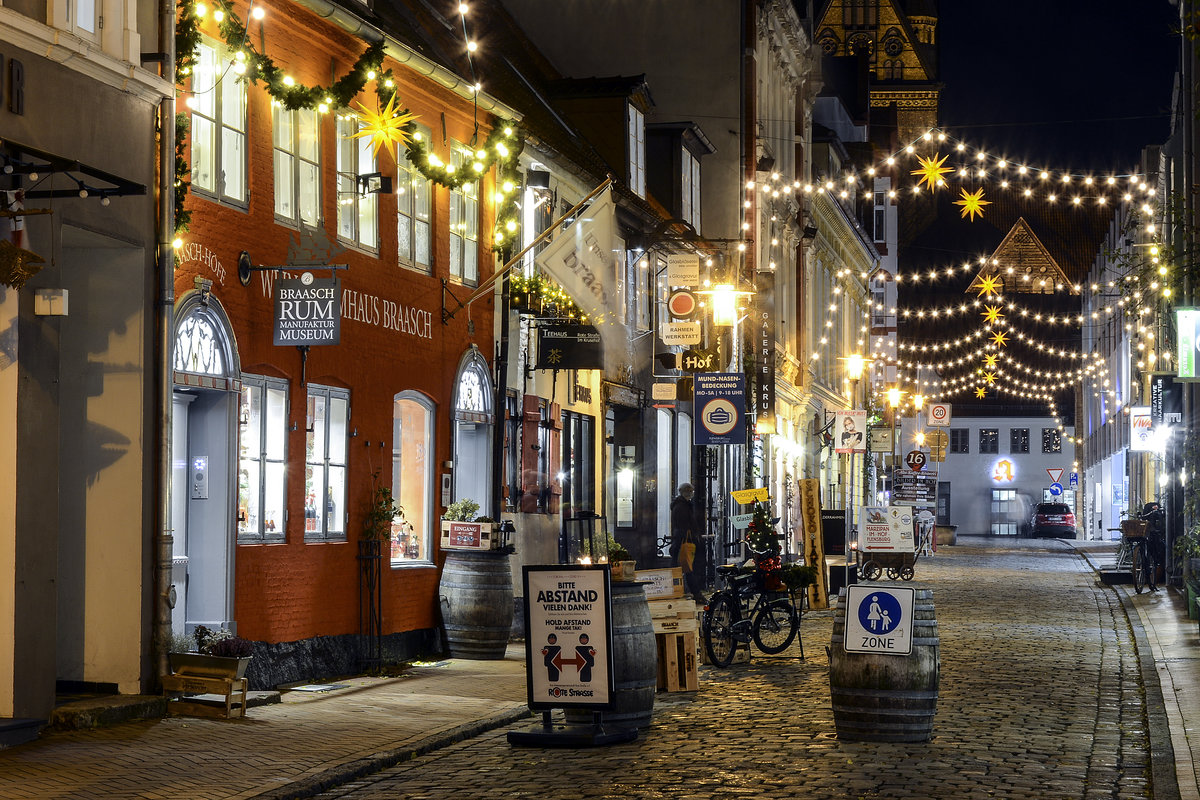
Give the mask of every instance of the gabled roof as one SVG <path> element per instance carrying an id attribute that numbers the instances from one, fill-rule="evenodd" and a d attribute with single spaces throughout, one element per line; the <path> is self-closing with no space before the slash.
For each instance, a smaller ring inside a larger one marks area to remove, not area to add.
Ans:
<path id="1" fill-rule="evenodd" d="M 1072 282 L 1031 227 L 1024 217 L 1020 217 L 967 288 L 967 293 L 980 293 L 982 279 L 986 277 L 997 277 L 1004 294 L 1021 293 L 1054 294 L 1056 285 L 1072 286 Z"/>

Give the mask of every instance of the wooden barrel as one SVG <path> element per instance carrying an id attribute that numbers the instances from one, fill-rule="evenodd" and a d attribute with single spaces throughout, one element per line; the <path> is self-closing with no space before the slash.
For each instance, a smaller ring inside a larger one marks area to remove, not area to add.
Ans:
<path id="1" fill-rule="evenodd" d="M 837 601 L 830 653 L 830 686 L 836 734 L 839 738 L 857 741 L 895 742 L 924 742 L 931 738 L 938 694 L 940 666 L 939 637 L 931 589 L 917 587 L 914 600 L 912 651 L 910 655 L 846 652 L 844 644 L 846 610 L 846 595 L 842 592 Z"/>
<path id="2" fill-rule="evenodd" d="M 603 723 L 614 727 L 643 728 L 650 725 L 657 687 L 657 647 L 643 582 L 612 582 L 612 605 L 614 708 L 601 713 Z M 591 724 L 592 713 L 567 708 L 564 713 L 567 721 L 576 724 Z"/>
<path id="3" fill-rule="evenodd" d="M 512 624 L 514 595 L 508 554 L 489 551 L 454 551 L 448 551 L 439 586 L 442 603 L 443 621 L 451 656 L 477 660 L 499 660 L 504 658 Z"/>

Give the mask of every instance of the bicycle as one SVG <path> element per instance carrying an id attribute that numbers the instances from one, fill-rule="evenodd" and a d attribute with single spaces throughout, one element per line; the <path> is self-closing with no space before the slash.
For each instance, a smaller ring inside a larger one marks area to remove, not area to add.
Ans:
<path id="1" fill-rule="evenodd" d="M 703 639 L 710 663 L 723 668 L 731 665 L 737 644 L 753 642 L 763 653 L 776 654 L 783 652 L 794 640 L 798 632 L 799 616 L 793 595 L 789 590 L 776 591 L 762 587 L 762 573 L 755 569 L 748 569 L 735 565 L 716 566 L 717 578 L 727 587 L 714 593 L 707 604 L 703 618 Z"/>
<path id="2" fill-rule="evenodd" d="M 1156 591 L 1156 575 L 1157 567 L 1147 533 L 1149 525 L 1145 519 L 1123 520 L 1121 526 L 1123 540 L 1128 542 L 1130 558 L 1130 570 L 1135 592 L 1140 594 L 1147 586 L 1151 592 Z"/>

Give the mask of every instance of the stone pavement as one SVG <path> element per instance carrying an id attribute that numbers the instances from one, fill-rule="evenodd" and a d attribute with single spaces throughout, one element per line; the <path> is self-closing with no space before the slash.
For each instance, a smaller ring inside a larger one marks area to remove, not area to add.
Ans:
<path id="1" fill-rule="evenodd" d="M 710 798 L 1141 798 L 1198 800 L 1195 765 L 1200 763 L 1199 638 L 1174 592 L 1136 595 L 1125 587 L 1102 587 L 1089 567 L 1111 560 L 1112 544 L 959 537 L 959 545 L 917 562 L 915 585 L 933 588 L 941 640 L 941 690 L 933 740 L 925 744 L 842 743 L 833 734 L 825 650 L 832 626 L 831 611 L 812 612 L 803 618 L 804 661 L 795 646 L 781 657 L 759 656 L 725 671 L 702 667 L 700 693 L 658 694 L 654 723 L 636 742 L 588 751 L 509 747 L 504 732 L 528 724 L 521 647 L 512 647 L 504 662 L 451 661 L 415 667 L 400 677 L 342 679 L 346 687 L 318 695 L 285 692 L 282 704 L 252 709 L 246 720 L 229 721 L 176 717 L 93 730 L 49 734 L 35 742 L 0 752 L 0 798 L 476 798 L 489 797 Z"/>

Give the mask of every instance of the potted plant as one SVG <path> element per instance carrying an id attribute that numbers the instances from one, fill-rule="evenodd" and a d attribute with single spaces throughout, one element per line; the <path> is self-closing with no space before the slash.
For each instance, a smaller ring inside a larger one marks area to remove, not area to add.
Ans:
<path id="1" fill-rule="evenodd" d="M 441 546 L 446 549 L 485 550 L 499 549 L 501 544 L 497 535 L 497 524 L 488 516 L 477 516 L 480 507 L 480 503 L 468 498 L 463 498 L 450 504 L 443 513 L 441 525 Z"/>
<path id="2" fill-rule="evenodd" d="M 186 652 L 169 652 L 170 668 L 173 674 L 190 676 L 240 679 L 244 676 L 253 651 L 252 643 L 240 637 L 225 628 L 213 629 L 198 624 L 193 635 L 196 649 Z"/>
<path id="3" fill-rule="evenodd" d="M 636 562 L 627 549 L 609 533 L 607 540 L 608 561 L 612 571 L 612 580 L 617 581 L 635 581 L 635 572 Z"/>

